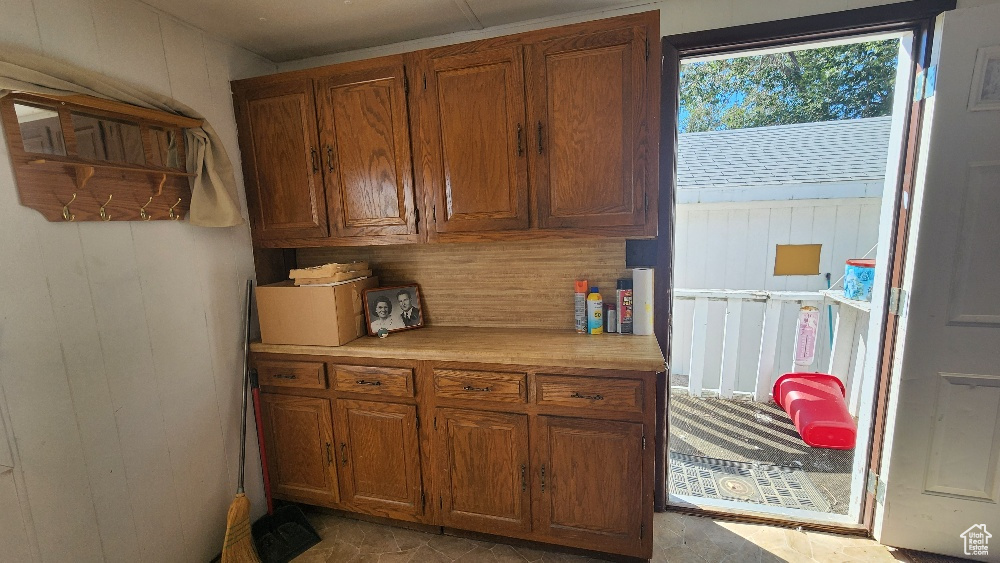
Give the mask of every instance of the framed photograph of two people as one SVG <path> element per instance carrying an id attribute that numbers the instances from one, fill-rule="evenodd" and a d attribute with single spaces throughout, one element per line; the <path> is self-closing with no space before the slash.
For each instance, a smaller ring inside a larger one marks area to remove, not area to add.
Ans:
<path id="1" fill-rule="evenodd" d="M 363 295 L 365 306 L 366 322 L 369 334 L 373 336 L 385 336 L 391 333 L 416 328 L 424 327 L 424 316 L 417 284 L 403 286 L 376 288 L 365 290 Z"/>

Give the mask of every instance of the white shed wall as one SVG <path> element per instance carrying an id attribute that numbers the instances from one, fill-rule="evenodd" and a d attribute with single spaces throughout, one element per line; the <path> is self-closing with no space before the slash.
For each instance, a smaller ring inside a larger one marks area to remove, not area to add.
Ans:
<path id="1" fill-rule="evenodd" d="M 676 216 L 675 287 L 689 289 L 810 290 L 827 289 L 824 273 L 831 272 L 833 285 L 843 275 L 845 260 L 864 256 L 877 242 L 881 198 L 738 202 L 703 204 L 677 204 Z M 754 387 L 763 317 L 763 303 L 746 303 L 743 308 L 736 391 L 752 391 Z M 819 276 L 773 276 L 775 249 L 777 244 L 822 244 Z M 671 373 L 689 374 L 693 308 L 693 301 L 677 301 L 674 306 Z M 725 302 L 712 302 L 710 306 L 707 343 L 705 388 L 717 388 L 721 368 Z M 790 371 L 793 363 L 794 329 L 798 307 L 787 305 L 783 308 L 777 353 L 779 372 Z M 827 311 L 822 308 L 815 369 L 822 372 L 828 364 L 830 350 Z"/>

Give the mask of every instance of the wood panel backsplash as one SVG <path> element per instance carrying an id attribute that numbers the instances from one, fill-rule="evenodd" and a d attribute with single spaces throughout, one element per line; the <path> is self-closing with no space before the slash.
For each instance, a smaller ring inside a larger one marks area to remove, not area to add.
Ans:
<path id="1" fill-rule="evenodd" d="M 585 239 L 580 240 L 435 244 L 361 247 L 309 248 L 297 250 L 298 267 L 308 267 L 326 263 L 359 260 L 368 261 L 384 287 L 414 282 L 419 284 L 428 325 L 560 329 L 572 329 L 574 325 L 574 280 L 586 279 L 591 286 L 598 286 L 606 301 L 612 296 L 618 278 L 632 276 L 625 266 L 625 239 Z"/>

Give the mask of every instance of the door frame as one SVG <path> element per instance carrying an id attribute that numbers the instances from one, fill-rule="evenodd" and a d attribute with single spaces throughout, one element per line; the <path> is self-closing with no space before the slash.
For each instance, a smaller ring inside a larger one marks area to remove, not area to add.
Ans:
<path id="1" fill-rule="evenodd" d="M 905 201 L 913 201 L 916 165 L 925 100 L 912 100 L 916 76 L 930 64 L 935 20 L 940 13 L 955 9 L 957 0 L 913 0 L 867 8 L 667 36 L 662 38 L 662 63 L 659 220 L 660 231 L 657 239 L 655 266 L 660 273 L 655 278 L 655 294 L 667 298 L 666 314 L 655 317 L 655 332 L 665 358 L 669 361 L 672 329 L 673 275 L 677 126 L 679 103 L 679 67 L 682 58 L 730 53 L 886 32 L 912 32 L 914 73 L 908 85 L 909 105 L 906 112 L 898 183 L 895 192 L 890 259 L 886 279 L 886 302 L 891 287 L 900 287 L 910 218 Z M 663 416 L 665 424 L 656 426 L 664 433 L 660 440 L 663 445 L 657 453 L 660 468 L 657 472 L 656 509 L 707 515 L 724 519 L 852 534 L 871 535 L 876 501 L 874 493 L 866 490 L 858 527 L 793 521 L 777 517 L 750 515 L 725 511 L 668 505 L 668 430 L 669 384 L 657 389 L 658 416 Z M 881 347 L 877 369 L 872 431 L 869 437 L 868 464 L 870 474 L 879 474 L 897 323 L 897 316 L 889 313 L 887 307 L 882 319 Z"/>

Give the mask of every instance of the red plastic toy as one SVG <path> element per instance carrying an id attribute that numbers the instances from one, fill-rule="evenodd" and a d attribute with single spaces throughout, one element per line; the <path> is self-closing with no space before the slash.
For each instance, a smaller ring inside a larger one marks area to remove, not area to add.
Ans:
<path id="1" fill-rule="evenodd" d="M 836 376 L 819 373 L 788 373 L 781 376 L 775 383 L 773 389 L 773 398 L 788 414 L 804 442 L 811 447 L 849 450 L 855 447 L 857 430 L 855 421 L 850 415 L 845 401 L 846 391 L 842 382 Z"/>

